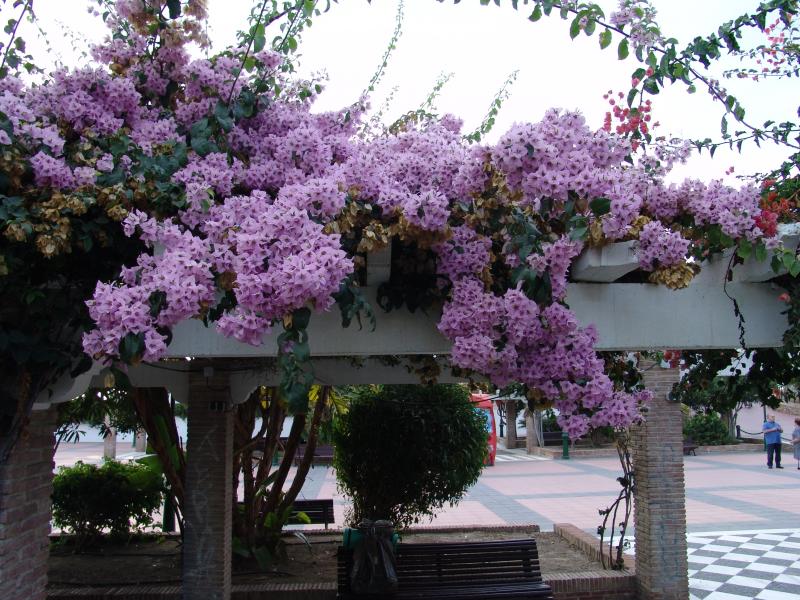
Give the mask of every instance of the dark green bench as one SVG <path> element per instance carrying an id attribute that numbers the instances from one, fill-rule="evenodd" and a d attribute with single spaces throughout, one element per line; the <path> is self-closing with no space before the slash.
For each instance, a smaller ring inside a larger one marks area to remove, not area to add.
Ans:
<path id="1" fill-rule="evenodd" d="M 333 503 L 333 499 L 311 499 L 309 500 L 294 500 L 292 507 L 292 515 L 289 519 L 289 523 L 295 524 L 302 523 L 297 518 L 297 513 L 301 512 L 307 515 L 311 524 L 324 524 L 326 530 L 329 524 L 335 523 Z"/>
<path id="2" fill-rule="evenodd" d="M 450 599 L 553 599 L 551 587 L 542 580 L 535 539 L 520 540 L 469 543 L 425 544 L 399 543 L 396 550 L 396 565 L 398 581 L 398 591 L 390 596 L 399 600 L 439 598 Z M 340 546 L 337 553 L 337 598 L 341 600 L 364 600 L 381 596 L 356 594 L 351 591 L 350 576 L 353 566 L 353 550 Z"/>
<path id="3" fill-rule="evenodd" d="M 696 450 L 698 446 L 691 437 L 686 437 L 683 441 L 683 451 L 684 455 L 696 455 Z"/>
<path id="4" fill-rule="evenodd" d="M 328 465 L 333 463 L 333 446 L 323 444 L 315 446 L 314 454 L 312 460 L 312 465 L 319 464 L 323 464 Z M 295 465 L 299 465 L 302 461 L 305 455 L 307 446 L 304 442 L 298 445 L 294 460 Z"/>

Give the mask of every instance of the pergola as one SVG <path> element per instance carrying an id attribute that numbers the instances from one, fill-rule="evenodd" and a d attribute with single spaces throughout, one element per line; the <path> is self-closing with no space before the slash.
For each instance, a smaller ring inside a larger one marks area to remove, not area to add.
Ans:
<path id="1" fill-rule="evenodd" d="M 276 356 L 276 335 L 265 339 L 261 347 L 250 347 L 223 337 L 196 320 L 176 326 L 167 361 L 159 365 L 140 365 L 130 370 L 131 381 L 138 387 L 166 387 L 179 401 L 188 403 L 188 450 L 187 454 L 183 596 L 186 600 L 227 599 L 231 595 L 232 405 L 244 401 L 254 386 L 277 383 L 278 376 L 262 358 Z M 647 283 L 628 283 L 637 267 L 632 241 L 586 251 L 572 268 L 566 300 L 583 324 L 595 323 L 599 334 L 598 350 L 739 348 L 739 332 L 731 298 L 735 298 L 746 321 L 745 341 L 750 348 L 780 346 L 787 323 L 769 264 L 749 261 L 734 270 L 732 279 L 725 284 L 729 256 L 707 262 L 690 286 L 678 292 Z M 635 512 L 638 592 L 641 599 L 688 599 L 684 480 L 680 409 L 666 397 L 678 373 L 656 367 L 645 372 L 645 384 L 656 394 L 646 423 L 633 431 L 633 456 L 637 480 Z M 309 336 L 316 379 L 323 384 L 389 383 L 416 383 L 415 377 L 404 368 L 388 366 L 378 357 L 392 355 L 448 355 L 451 345 L 436 329 L 438 315 L 400 311 L 383 313 L 376 309 L 377 330 L 355 324 L 343 330 L 337 310 L 312 317 Z M 52 404 L 65 401 L 83 392 L 102 367 L 98 365 L 76 380 L 64 379 L 39 398 L 36 408 L 42 416 Z M 386 249 L 368 256 L 366 296 L 375 307 L 377 285 L 388 278 L 391 254 Z M 42 533 L 42 524 L 38 522 L 9 540 L 0 530 L 0 558 L 4 545 L 34 543 Z M 41 452 L 52 451 L 52 435 L 31 438 Z M 51 477 L 52 461 L 40 461 L 41 476 Z M 786 246 L 797 246 L 797 236 L 784 236 Z M 26 597 L 45 598 L 44 587 Z M 21 450 L 10 461 L 25 461 Z M 46 551 L 36 554 L 36 560 L 46 560 Z"/>

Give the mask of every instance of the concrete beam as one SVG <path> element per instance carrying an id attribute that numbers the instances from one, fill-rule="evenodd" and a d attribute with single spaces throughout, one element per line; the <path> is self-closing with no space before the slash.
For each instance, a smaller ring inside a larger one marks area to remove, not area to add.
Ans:
<path id="1" fill-rule="evenodd" d="M 738 330 L 732 302 L 726 295 L 721 282 L 710 284 L 698 282 L 683 290 L 674 291 L 653 284 L 607 284 L 573 283 L 568 286 L 567 301 L 584 325 L 594 323 L 599 333 L 598 350 L 636 350 L 656 348 L 698 349 L 703 348 L 735 348 L 740 346 Z M 398 311 L 383 313 L 377 307 L 374 288 L 366 288 L 366 294 L 378 311 L 376 330 L 358 329 L 357 324 L 343 329 L 337 310 L 313 317 L 308 331 L 312 355 L 319 357 L 432 354 L 449 354 L 451 344 L 437 331 L 438 311 L 431 309 L 427 314 Z M 746 339 L 749 347 L 774 347 L 782 344 L 782 336 L 787 326 L 786 316 L 781 314 L 785 307 L 778 299 L 779 289 L 768 283 L 734 283 L 727 285 L 728 294 L 737 299 L 746 321 Z M 225 338 L 194 320 L 180 324 L 174 331 L 174 339 L 168 350 L 169 357 L 263 357 L 276 355 L 278 330 L 266 337 L 262 346 L 254 347 Z"/>
<path id="2" fill-rule="evenodd" d="M 634 253 L 635 242 L 629 241 L 607 245 L 601 248 L 588 248 L 578 258 L 570 269 L 570 278 L 579 282 L 612 282 L 640 267 Z"/>

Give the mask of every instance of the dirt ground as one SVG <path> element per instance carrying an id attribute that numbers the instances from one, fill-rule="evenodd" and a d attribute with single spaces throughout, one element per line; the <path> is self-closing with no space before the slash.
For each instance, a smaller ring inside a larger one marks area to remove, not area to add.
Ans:
<path id="1" fill-rule="evenodd" d="M 49 586 L 55 588 L 93 586 L 111 586 L 147 584 L 180 584 L 181 562 L 180 543 L 174 540 L 157 541 L 132 541 L 127 545 L 106 545 L 77 555 L 67 546 L 53 545 L 49 566 Z M 341 534 L 308 536 L 310 547 L 293 537 L 286 537 L 288 561 L 278 565 L 269 573 L 260 572 L 251 565 L 240 565 L 234 570 L 233 583 L 315 583 L 336 581 L 336 549 L 341 541 Z M 538 533 L 522 531 L 506 532 L 463 530 L 450 533 L 406 533 L 402 539 L 407 542 L 482 541 L 523 538 L 533 535 L 537 540 L 543 574 L 559 572 L 574 572 L 600 569 L 600 564 L 591 561 L 580 551 L 552 533 Z"/>

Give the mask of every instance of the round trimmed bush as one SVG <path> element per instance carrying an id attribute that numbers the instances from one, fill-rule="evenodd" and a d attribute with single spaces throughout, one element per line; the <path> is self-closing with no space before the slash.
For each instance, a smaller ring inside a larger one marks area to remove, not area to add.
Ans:
<path id="1" fill-rule="evenodd" d="M 334 463 L 340 488 L 352 498 L 353 508 L 348 520 L 354 525 L 365 519 L 388 519 L 400 528 L 433 516 L 435 510 L 447 503 L 452 505 L 462 498 L 467 488 L 478 480 L 487 452 L 487 437 L 484 415 L 470 403 L 468 389 L 457 385 L 387 385 L 362 388 L 352 395 L 348 411 L 336 419 L 333 435 L 335 451 Z"/>
<path id="2" fill-rule="evenodd" d="M 107 531 L 114 535 L 126 535 L 153 522 L 151 515 L 161 506 L 163 489 L 162 476 L 150 467 L 141 464 L 107 461 L 99 466 L 79 462 L 70 467 L 60 467 L 53 480 L 53 521 L 56 526 L 76 535 L 78 548 L 91 541 Z"/>
<path id="3" fill-rule="evenodd" d="M 696 444 L 703 445 L 720 445 L 734 443 L 736 442 L 730 436 L 727 427 L 716 413 L 701 413 L 693 416 L 687 420 L 683 428 L 684 435 L 691 437 Z"/>

